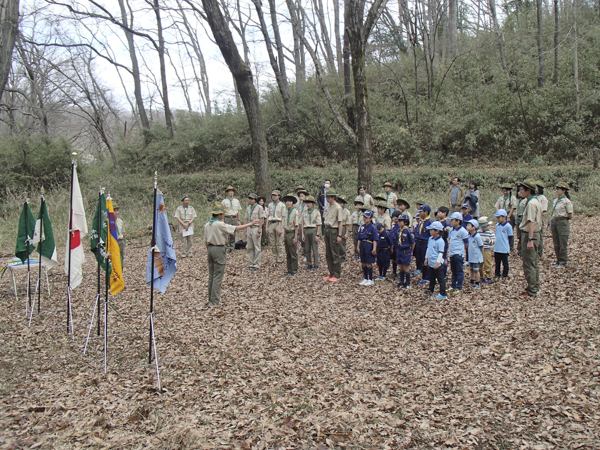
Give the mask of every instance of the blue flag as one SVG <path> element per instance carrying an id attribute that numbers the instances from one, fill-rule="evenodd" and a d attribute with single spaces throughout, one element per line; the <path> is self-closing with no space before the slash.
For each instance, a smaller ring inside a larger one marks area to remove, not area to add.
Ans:
<path id="1" fill-rule="evenodd" d="M 164 294 L 172 278 L 177 270 L 176 261 L 176 255 L 165 206 L 162 192 L 157 190 L 157 208 L 155 212 L 156 218 L 155 243 L 152 243 L 149 250 L 147 266 L 147 284 L 150 285 L 152 279 L 151 270 L 153 245 L 156 247 L 154 255 L 154 288 Z"/>

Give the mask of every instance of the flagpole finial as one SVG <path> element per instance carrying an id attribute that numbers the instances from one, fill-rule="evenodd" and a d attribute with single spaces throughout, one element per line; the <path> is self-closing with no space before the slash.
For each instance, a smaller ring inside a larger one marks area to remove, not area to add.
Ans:
<path id="1" fill-rule="evenodd" d="M 155 183 L 157 180 L 157 171 L 155 171 L 154 178 Z"/>
<path id="2" fill-rule="evenodd" d="M 71 155 L 74 160 L 77 156 L 77 153 L 76 152 L 72 152 Z"/>
<path id="3" fill-rule="evenodd" d="M 40 194 L 42 197 L 45 193 L 45 190 L 43 186 L 40 188 Z"/>

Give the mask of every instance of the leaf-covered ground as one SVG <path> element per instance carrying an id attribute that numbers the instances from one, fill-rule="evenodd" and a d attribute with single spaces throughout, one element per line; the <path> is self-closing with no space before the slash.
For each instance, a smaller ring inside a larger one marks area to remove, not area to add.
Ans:
<path id="1" fill-rule="evenodd" d="M 127 290 L 113 298 L 109 314 L 109 373 L 102 373 L 102 339 L 92 339 L 87 355 L 82 353 L 96 287 L 95 262 L 88 256 L 85 283 L 74 292 L 75 341 L 66 334 L 65 277 L 59 267 L 50 272 L 52 295 L 42 297 L 44 314 L 34 317 L 31 328 L 27 328 L 23 298 L 16 304 L 8 276 L 0 283 L 0 448 L 314 448 L 398 449 L 403 448 L 533 448 L 600 448 L 600 305 L 600 279 L 598 218 L 575 219 L 570 243 L 572 262 L 567 270 L 556 271 L 549 237 L 542 265 L 542 295 L 530 301 L 519 297 L 524 283 L 519 259 L 511 257 L 511 279 L 441 301 L 425 298 L 417 287 L 400 295 L 387 280 L 371 288 L 359 286 L 359 263 L 351 259 L 344 265 L 342 279 L 337 284 L 324 283 L 325 261 L 318 273 L 302 271 L 296 278 L 283 277 L 284 265 L 273 265 L 270 251 L 263 252 L 263 266 L 259 272 L 249 271 L 243 250 L 229 255 L 220 308 L 207 308 L 205 250 L 198 242 L 195 257 L 178 261 L 179 270 L 166 294 L 156 294 L 156 328 L 163 393 L 157 393 L 153 366 L 147 367 L 149 289 L 143 284 L 147 247 L 135 243 L 128 247 L 125 261 Z"/>

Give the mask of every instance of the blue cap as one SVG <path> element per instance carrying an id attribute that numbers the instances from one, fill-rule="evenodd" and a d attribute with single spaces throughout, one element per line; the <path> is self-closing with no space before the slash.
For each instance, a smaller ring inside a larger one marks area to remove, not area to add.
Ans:
<path id="1" fill-rule="evenodd" d="M 473 219 L 467 222 L 469 223 L 475 227 L 475 228 L 479 228 L 479 224 L 477 220 Z"/>
<path id="2" fill-rule="evenodd" d="M 366 217 L 371 218 L 373 214 L 374 213 L 370 210 L 366 210 L 365 212 L 364 210 L 363 216 Z"/>
<path id="3" fill-rule="evenodd" d="M 494 215 L 495 217 L 499 217 L 502 216 L 507 217 L 508 215 L 506 210 L 504 209 L 499 209 Z"/>
<path id="4" fill-rule="evenodd" d="M 443 227 L 444 228 L 440 221 L 434 221 L 431 225 L 426 227 L 426 229 L 431 230 L 436 230 L 443 231 Z"/>
<path id="5" fill-rule="evenodd" d="M 425 204 L 424 204 L 420 207 L 419 207 L 418 211 L 424 211 L 428 213 L 432 212 L 431 211 L 431 207 L 429 205 Z"/>
<path id="6" fill-rule="evenodd" d="M 458 212 L 454 212 L 449 218 L 449 219 L 453 219 L 458 220 L 462 222 L 463 220 L 463 218 L 462 214 Z"/>
<path id="7" fill-rule="evenodd" d="M 419 218 L 420 216 L 419 212 L 416 212 L 414 216 L 414 218 Z"/>
<path id="8" fill-rule="evenodd" d="M 381 223 L 377 223 L 376 226 L 377 229 L 379 230 L 383 228 L 383 224 Z"/>
<path id="9" fill-rule="evenodd" d="M 470 208 L 469 204 L 466 202 L 462 204 L 461 207 L 462 208 Z"/>

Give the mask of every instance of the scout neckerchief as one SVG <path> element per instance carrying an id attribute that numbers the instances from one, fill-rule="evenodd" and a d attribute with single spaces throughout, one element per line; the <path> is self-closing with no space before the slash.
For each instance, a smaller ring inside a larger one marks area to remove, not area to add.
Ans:
<path id="1" fill-rule="evenodd" d="M 248 207 L 252 209 L 251 210 L 249 219 L 252 220 L 252 218 L 253 212 L 257 205 L 257 203 L 254 204 L 254 205 L 250 207 L 250 206 Z"/>
<path id="2" fill-rule="evenodd" d="M 507 210 L 506 209 L 507 199 L 510 205 L 511 203 L 511 201 L 512 193 L 507 196 L 503 197 L 503 209 Z"/>
<path id="3" fill-rule="evenodd" d="M 566 195 L 561 195 L 563 196 L 558 197 L 554 204 L 552 212 L 551 217 L 553 217 L 555 210 L 557 206 L 561 201 L 564 198 L 566 198 Z"/>
<path id="4" fill-rule="evenodd" d="M 289 220 L 291 214 L 294 210 L 293 206 L 292 208 L 288 208 L 288 211 L 286 223 L 288 223 L 288 226 L 292 225 L 291 224 Z"/>
<path id="5" fill-rule="evenodd" d="M 358 227 L 360 224 L 361 218 L 363 214 L 362 211 L 357 211 L 356 224 Z"/>
<path id="6" fill-rule="evenodd" d="M 422 219 L 420 223 L 419 233 L 420 235 L 423 231 L 423 227 L 425 223 L 430 218 L 429 214 L 425 219 Z"/>
<path id="7" fill-rule="evenodd" d="M 229 198 L 228 196 L 227 200 L 229 200 L 230 209 L 233 209 L 233 200 L 236 198 L 234 197 Z"/>
<path id="8" fill-rule="evenodd" d="M 404 225 L 401 229 L 400 233 L 399 234 L 399 243 L 403 242 L 402 241 L 402 239 L 404 231 L 405 230 L 409 228 L 408 226 Z"/>
<path id="9" fill-rule="evenodd" d="M 184 211 L 184 223 L 187 219 L 187 210 L 189 206 L 187 207 L 182 205 L 182 207 Z"/>
<path id="10" fill-rule="evenodd" d="M 276 216 L 276 211 L 277 207 L 280 202 L 279 199 L 277 202 L 273 201 L 272 204 L 274 205 L 273 208 L 273 216 L 271 217 L 275 218 Z"/>
<path id="11" fill-rule="evenodd" d="M 537 199 L 537 195 L 531 195 L 527 200 L 525 207 L 523 211 L 523 216 L 519 225 L 519 227 L 523 224 L 524 214 L 524 213 L 526 210 L 528 204 L 533 198 Z"/>
<path id="12" fill-rule="evenodd" d="M 211 225 L 215 222 L 219 221 L 220 219 L 214 217 L 210 219 L 209 224 L 210 225 Z"/>
<path id="13" fill-rule="evenodd" d="M 309 224 L 312 225 L 312 211 L 313 213 L 315 209 L 313 205 L 313 209 L 311 210 L 307 210 L 309 219 Z"/>

